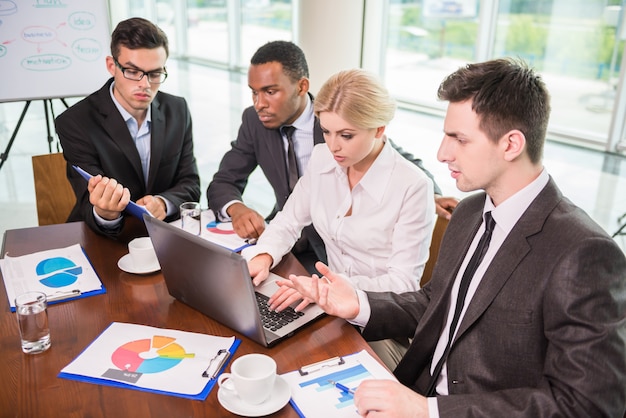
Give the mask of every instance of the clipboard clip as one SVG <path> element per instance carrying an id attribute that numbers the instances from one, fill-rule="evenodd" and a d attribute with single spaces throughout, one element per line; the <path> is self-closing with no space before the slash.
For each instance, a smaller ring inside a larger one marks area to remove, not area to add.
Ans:
<path id="1" fill-rule="evenodd" d="M 305 376 L 311 373 L 314 373 L 322 369 L 329 367 L 333 367 L 345 364 L 345 361 L 342 357 L 338 356 L 329 359 L 307 365 L 302 367 L 297 370 L 301 376 Z"/>
<path id="2" fill-rule="evenodd" d="M 202 377 L 213 379 L 215 379 L 221 369 L 229 358 L 231 353 L 225 349 L 220 349 L 214 357 L 210 360 L 209 364 L 202 374 Z M 221 356 L 221 359 L 216 363 L 214 362 Z M 217 364 L 214 369 L 212 368 L 213 364 Z"/>
<path id="3" fill-rule="evenodd" d="M 47 300 L 48 302 L 53 301 L 58 301 L 80 296 L 82 294 L 80 290 L 78 289 L 74 289 L 69 291 L 63 292 L 58 292 L 51 294 L 46 295 Z"/>

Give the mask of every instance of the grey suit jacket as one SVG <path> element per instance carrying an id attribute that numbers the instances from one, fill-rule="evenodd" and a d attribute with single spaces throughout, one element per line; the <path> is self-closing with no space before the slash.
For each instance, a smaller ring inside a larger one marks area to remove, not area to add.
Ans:
<path id="1" fill-rule="evenodd" d="M 177 207 L 184 201 L 198 201 L 200 197 L 200 181 L 193 149 L 191 114 L 184 99 L 160 92 L 156 96 L 151 105 L 151 154 L 149 177 L 145 183 L 139 154 L 125 122 L 111 98 L 109 91 L 112 77 L 102 88 L 60 114 L 54 121 L 68 166 L 67 175 L 78 200 L 67 221 L 84 221 L 98 233 L 115 236 L 122 230 L 108 231 L 100 229 L 93 216 L 93 207 L 89 201 L 87 182 L 69 166 L 77 165 L 93 175 L 101 174 L 115 179 L 130 190 L 132 201 L 147 195 L 161 195 Z M 178 217 L 177 213 L 165 219 L 169 221 Z"/>
<path id="2" fill-rule="evenodd" d="M 449 396 L 437 397 L 441 417 L 595 417 L 606 416 L 623 418 L 626 406 L 626 260 L 623 253 L 613 240 L 580 209 L 562 196 L 552 178 L 520 219 L 502 245 L 485 274 L 462 321 L 447 361 Z M 471 241 L 480 225 L 485 195 L 480 193 L 462 200 L 455 210 L 445 234 L 431 281 L 418 292 L 399 295 L 388 293 L 367 293 L 372 308 L 370 320 L 362 333 L 367 340 L 374 340 L 395 336 L 414 337 L 411 346 L 394 372 L 400 381 L 420 393 L 425 392 L 429 379 L 432 356 L 447 315 L 452 284 Z"/>
<path id="3" fill-rule="evenodd" d="M 234 200 L 243 201 L 242 196 L 248 181 L 249 175 L 259 166 L 273 189 L 276 204 L 272 212 L 266 219 L 272 219 L 277 212 L 282 209 L 290 193 L 288 185 L 286 157 L 284 152 L 283 139 L 278 129 L 266 129 L 259 119 L 255 109 L 251 106 L 244 110 L 237 138 L 231 145 L 231 149 L 223 156 L 219 167 L 207 189 L 208 206 L 217 213 L 227 203 Z M 319 259 L 325 262 L 326 258 L 323 242 L 314 229 L 310 226 L 303 231 L 303 236 L 307 237 Z M 434 181 L 433 175 L 424 168 L 421 160 L 406 152 L 391 142 L 394 147 L 407 159 L 424 171 L 432 179 L 436 195 L 442 193 Z M 324 139 L 318 119 L 316 116 L 313 130 L 314 144 L 324 143 Z"/>

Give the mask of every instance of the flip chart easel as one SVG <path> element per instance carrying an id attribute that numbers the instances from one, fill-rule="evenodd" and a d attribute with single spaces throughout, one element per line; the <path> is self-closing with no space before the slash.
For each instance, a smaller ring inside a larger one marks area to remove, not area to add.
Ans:
<path id="1" fill-rule="evenodd" d="M 52 99 L 42 99 L 44 107 L 46 128 L 47 132 L 48 148 L 50 153 L 52 153 L 52 145 L 53 139 L 51 127 L 51 123 L 53 124 L 55 118 Z M 0 170 L 4 163 L 8 158 L 9 153 L 15 139 L 32 101 L 33 100 L 27 100 L 22 111 L 17 124 L 3 153 L 0 154 Z M 65 109 L 69 107 L 64 97 L 59 99 L 65 106 Z M 60 151 L 58 143 L 56 151 Z"/>

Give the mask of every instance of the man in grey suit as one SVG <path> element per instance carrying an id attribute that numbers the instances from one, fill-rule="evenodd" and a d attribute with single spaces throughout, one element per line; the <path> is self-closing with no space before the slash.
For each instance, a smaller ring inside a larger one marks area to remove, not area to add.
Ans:
<path id="1" fill-rule="evenodd" d="M 248 73 L 248 83 L 251 90 L 254 104 L 243 111 L 242 120 L 237 139 L 232 143 L 232 148 L 223 157 L 219 167 L 207 189 L 208 205 L 222 221 L 232 220 L 234 230 L 242 238 L 257 238 L 265 229 L 265 217 L 243 203 L 242 196 L 250 174 L 259 166 L 273 189 L 276 205 L 267 219 L 272 219 L 276 212 L 282 209 L 291 192 L 289 185 L 287 157 L 288 152 L 286 135 L 281 132 L 282 127 L 290 125 L 296 128 L 293 138 L 294 149 L 298 167 L 298 174 L 302 176 L 314 145 L 325 142 L 318 120 L 313 113 L 313 96 L 309 93 L 308 66 L 303 52 L 295 43 L 284 41 L 274 41 L 263 45 L 253 55 Z M 326 259 L 324 244 L 311 225 L 303 230 L 302 238 L 292 250 L 310 272 L 313 262 Z M 448 218 L 457 201 L 454 197 L 443 197 L 432 176 L 423 166 L 421 161 L 399 149 L 401 153 L 419 167 L 433 180 L 437 213 Z"/>
<path id="2" fill-rule="evenodd" d="M 129 229 L 128 238 L 146 233 L 140 222 L 129 223 L 134 228 L 126 228 L 125 209 L 131 199 L 144 206 L 157 218 L 169 221 L 179 217 L 179 204 L 186 201 L 198 201 L 200 197 L 200 182 L 193 149 L 191 115 L 184 99 L 157 91 L 167 76 L 165 65 L 168 55 L 168 42 L 165 33 L 151 22 L 141 18 L 132 18 L 119 23 L 111 36 L 111 55 L 106 58 L 107 69 L 112 76 L 101 89 L 76 104 L 58 116 L 54 121 L 68 166 L 67 175 L 76 195 L 76 204 L 67 221 L 85 221 L 96 233 L 119 238 L 124 230 Z M 88 183 L 70 165 L 77 165 L 94 176 Z"/>
<path id="3" fill-rule="evenodd" d="M 316 267 L 328 280 L 292 276 L 281 284 L 293 287 L 331 313 L 364 326 L 363 336 L 370 340 L 393 337 L 413 337 L 412 344 L 394 372 L 399 381 L 365 381 L 356 389 L 354 400 L 360 414 L 424 417 L 623 417 L 626 407 L 626 257 L 609 235 L 561 193 L 540 162 L 550 110 L 549 95 L 543 81 L 522 62 L 502 59 L 462 67 L 444 80 L 438 92 L 440 98 L 449 102 L 438 159 L 447 164 L 460 191 L 485 190 L 460 201 L 445 233 L 431 281 L 418 292 L 399 294 L 358 292 L 319 262 Z"/>

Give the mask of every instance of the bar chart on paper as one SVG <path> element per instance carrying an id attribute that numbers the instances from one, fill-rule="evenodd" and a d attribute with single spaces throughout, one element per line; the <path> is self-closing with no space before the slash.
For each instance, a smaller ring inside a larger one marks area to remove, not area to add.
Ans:
<path id="1" fill-rule="evenodd" d="M 324 416 L 341 417 L 358 417 L 352 394 L 336 387 L 332 382 L 338 383 L 352 390 L 356 389 L 363 380 L 370 379 L 388 379 L 397 380 L 391 373 L 366 352 L 363 351 L 352 355 L 343 357 L 344 363 L 321 368 L 314 372 L 303 375 L 298 371 L 285 374 L 283 378 L 289 383 L 292 390 L 292 404 L 302 417 Z"/>
<path id="2" fill-rule="evenodd" d="M 361 364 L 356 365 L 344 370 L 328 374 L 303 382 L 299 384 L 303 391 L 314 392 L 313 395 L 328 397 L 328 404 L 333 404 L 335 410 L 340 410 L 353 405 L 353 395 L 338 389 L 330 382 L 336 382 L 354 390 L 364 380 L 373 377 L 365 367 Z"/>

